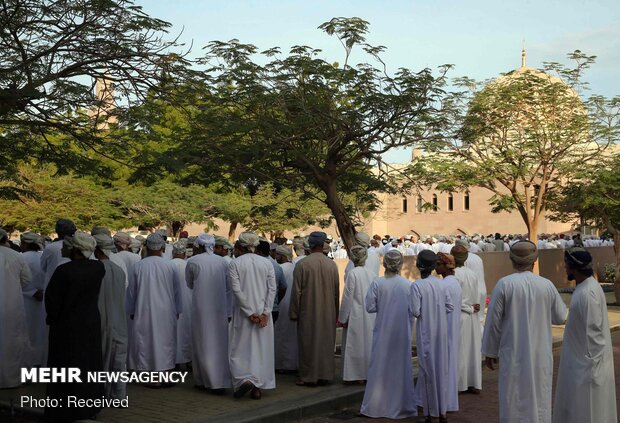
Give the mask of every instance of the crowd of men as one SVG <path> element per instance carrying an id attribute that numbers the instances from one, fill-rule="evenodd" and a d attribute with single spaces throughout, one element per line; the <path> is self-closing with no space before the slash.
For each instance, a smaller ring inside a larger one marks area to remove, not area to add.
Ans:
<path id="1" fill-rule="evenodd" d="M 46 245 L 37 233 L 20 234 L 20 253 L 13 251 L 6 232 L 0 229 L 0 301 L 3 330 L 0 334 L 0 388 L 19 387 L 21 367 L 76 367 L 86 371 L 167 371 L 180 367 L 192 369 L 195 386 L 217 396 L 230 390 L 236 399 L 247 395 L 260 401 L 264 390 L 276 389 L 276 372 L 297 373 L 296 385 L 313 387 L 331 383 L 335 378 L 336 327 L 342 327 L 342 383 L 367 385 L 360 413 L 368 417 L 405 418 L 423 413 L 427 420 L 447 421 L 448 413 L 459 411 L 459 392 L 481 393 L 483 355 L 490 370 L 499 363 L 500 422 L 552 422 L 583 422 L 616 422 L 613 362 L 605 298 L 592 273 L 592 258 L 576 238 L 564 245 L 567 276 L 577 284 L 565 333 L 555 405 L 552 414 L 551 381 L 553 369 L 551 324 L 564 324 L 568 311 L 552 282 L 531 272 L 539 252 L 536 243 L 497 235 L 491 243 L 501 252 L 507 244 L 515 273 L 501 279 L 493 290 L 485 322 L 486 286 L 481 258 L 473 253 L 480 240 L 462 237 L 419 240 L 372 237 L 359 231 L 349 252 L 343 293 L 340 300 L 338 268 L 331 258 L 339 256 L 341 248 L 323 232 L 271 242 L 251 232 L 241 233 L 234 244 L 222 237 L 205 234 L 189 238 L 185 232 L 176 243 L 167 243 L 165 233 L 156 232 L 140 238 L 94 226 L 90 233 L 78 231 L 72 221 L 60 218 L 55 228 L 59 239 Z M 47 397 L 56 398 L 73 395 L 79 398 L 124 398 L 127 389 L 122 382 L 104 384 L 48 384 Z M 63 421 L 94 417 L 99 408 L 46 408 L 48 421 Z M 413 283 L 400 275 L 404 259 L 413 250 L 421 277 Z M 415 325 L 419 372 L 414 384 L 412 361 L 412 329 Z M 382 261 L 386 274 L 378 277 Z"/>

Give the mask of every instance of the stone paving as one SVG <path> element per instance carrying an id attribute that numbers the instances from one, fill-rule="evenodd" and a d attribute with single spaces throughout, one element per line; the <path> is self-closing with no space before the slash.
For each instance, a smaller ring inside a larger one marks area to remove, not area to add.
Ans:
<path id="1" fill-rule="evenodd" d="M 363 396 L 363 386 L 343 386 L 339 374 L 333 384 L 323 387 L 310 388 L 295 386 L 295 375 L 283 375 L 277 374 L 277 389 L 263 392 L 263 397 L 261 401 L 251 400 L 249 396 L 236 400 L 229 391 L 225 396 L 215 396 L 203 391 L 195 389 L 190 376 L 184 384 L 170 388 L 160 389 L 147 388 L 140 385 L 129 385 L 127 389 L 129 397 L 129 409 L 104 409 L 98 416 L 98 421 L 107 422 L 239 422 L 262 421 L 267 422 L 284 421 L 301 421 L 315 415 L 327 415 L 331 412 L 349 407 L 355 412 L 335 417 L 321 417 L 329 420 L 307 420 L 314 422 L 342 420 L 354 416 L 360 401 Z M 470 415 L 497 416 L 496 372 L 485 371 L 483 375 L 483 393 L 479 396 L 464 396 L 462 402 L 462 412 L 454 416 L 450 421 L 461 422 L 489 422 L 495 420 L 471 420 Z M 7 407 L 11 401 L 18 406 L 21 395 L 31 395 L 36 398 L 45 398 L 45 386 L 41 384 L 33 384 L 16 389 L 0 390 L 0 406 Z M 611 307 L 609 312 L 610 326 L 620 330 L 620 308 Z M 31 422 L 37 419 L 10 419 L 6 412 L 0 413 L 0 422 Z M 563 326 L 553 327 L 554 345 L 560 345 L 563 330 Z M 620 353 L 620 332 L 615 332 L 613 337 L 616 354 Z M 616 357 L 616 373 L 620 365 L 620 357 Z M 40 416 L 43 409 L 29 410 Z M 337 369 L 340 369 L 340 358 L 337 357 Z M 418 368 L 414 358 L 414 369 Z M 470 410 L 477 410 L 471 415 Z M 615 379 L 620 382 L 620 376 Z"/>

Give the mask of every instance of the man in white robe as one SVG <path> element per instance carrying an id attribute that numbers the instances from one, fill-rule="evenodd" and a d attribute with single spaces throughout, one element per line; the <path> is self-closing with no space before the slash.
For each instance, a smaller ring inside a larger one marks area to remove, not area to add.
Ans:
<path id="1" fill-rule="evenodd" d="M 339 312 L 338 321 L 339 325 L 343 327 L 342 339 L 343 383 L 362 383 L 366 382 L 372 344 L 372 334 L 376 315 L 372 313 L 366 313 L 365 297 L 371 283 L 377 276 L 364 266 L 368 255 L 367 246 L 358 245 L 351 248 L 350 255 L 356 267 L 348 272 L 346 279 Z"/>
<path id="2" fill-rule="evenodd" d="M 566 270 L 569 280 L 575 280 L 577 285 L 571 298 L 569 318 L 564 332 L 553 412 L 553 423 L 617 423 L 617 415 L 613 355 L 605 294 L 600 285 L 593 276 L 592 259 L 590 253 L 581 248 L 575 248 L 564 252 Z"/>
<path id="3" fill-rule="evenodd" d="M 31 276 L 29 268 L 21 254 L 11 249 L 8 243 L 8 233 L 0 228 L 0 322 L 2 329 L 0 333 L 0 388 L 12 388 L 21 385 L 20 374 L 21 368 L 24 363 L 24 359 L 29 350 L 29 340 L 26 321 L 22 288 L 31 283 Z"/>
<path id="4" fill-rule="evenodd" d="M 128 369 L 142 371 L 166 371 L 175 368 L 176 361 L 177 335 L 177 319 L 183 310 L 179 280 L 175 265 L 169 260 L 161 257 L 165 243 L 162 237 L 156 233 L 148 235 L 146 244 L 147 252 L 147 257 L 134 265 L 129 277 L 129 284 L 127 290 L 127 311 L 133 323 L 129 341 Z"/>
<path id="5" fill-rule="evenodd" d="M 233 247 L 230 243 L 225 237 L 219 236 L 215 236 L 215 245 L 213 249 L 213 253 L 224 258 L 228 267 L 232 259 L 229 254 L 232 252 Z"/>
<path id="6" fill-rule="evenodd" d="M 461 317 L 459 312 L 453 312 L 448 315 L 448 348 L 449 374 L 448 389 L 447 412 L 454 412 L 459 410 L 458 393 L 459 367 L 460 355 L 459 357 L 460 345 Z M 455 260 L 453 256 L 442 253 L 438 253 L 438 262 L 436 270 L 437 274 L 442 276 L 441 281 L 445 288 L 448 292 L 457 310 L 462 300 L 462 290 L 459 282 L 454 275 L 456 266 Z"/>
<path id="7" fill-rule="evenodd" d="M 459 392 L 468 392 L 479 394 L 482 387 L 481 342 L 482 337 L 481 328 L 477 314 L 480 309 L 480 297 L 477 275 L 471 270 L 464 266 L 468 256 L 467 249 L 460 244 L 452 248 L 451 252 L 455 259 L 456 268 L 455 275 L 462 289 L 462 298 L 460 310 L 461 325 L 459 359 L 459 377 L 458 388 Z"/>
<path id="8" fill-rule="evenodd" d="M 519 241 L 511 247 L 510 258 L 517 272 L 500 279 L 492 292 L 482 342 L 482 353 L 485 357 L 487 367 L 493 370 L 498 358 L 500 363 L 499 376 L 499 423 L 537 422 L 551 423 L 551 393 L 553 366 L 552 339 L 551 324 L 562 324 L 566 319 L 567 309 L 557 290 L 551 281 L 532 273 L 533 267 L 538 255 L 536 245 L 529 241 Z"/>
<path id="9" fill-rule="evenodd" d="M 126 287 L 128 284 L 128 279 L 133 270 L 133 265 L 141 260 L 141 257 L 130 250 L 132 239 L 130 235 L 124 232 L 117 232 L 113 238 L 115 246 L 117 252 L 109 257 L 111 261 L 123 269 L 127 277 L 126 282 Z"/>
<path id="10" fill-rule="evenodd" d="M 231 388 L 231 378 L 229 366 L 229 322 L 231 315 L 231 292 L 227 280 L 228 265 L 224 258 L 214 253 L 215 240 L 213 236 L 206 234 L 200 234 L 194 242 L 194 254 L 187 262 L 185 277 L 187 287 L 192 290 L 191 313 L 192 317 L 193 368 L 194 382 L 196 386 L 205 388 L 212 394 L 223 394 L 226 388 Z"/>
<path id="11" fill-rule="evenodd" d="M 477 277 L 480 296 L 479 305 L 480 303 L 480 310 L 477 314 L 480 321 L 481 329 L 481 334 L 484 327 L 484 319 L 486 307 L 487 290 L 486 285 L 483 260 L 471 249 L 471 244 L 464 240 L 456 240 L 455 245 L 463 245 L 468 251 L 468 255 L 464 266 L 469 269 L 470 269 L 475 273 Z"/>
<path id="12" fill-rule="evenodd" d="M 172 262 L 175 265 L 180 283 L 180 287 L 182 303 L 183 313 L 181 313 L 177 321 L 177 344 L 176 361 L 177 365 L 182 365 L 187 366 L 192 360 L 192 331 L 191 327 L 192 323 L 191 315 L 192 305 L 192 291 L 185 282 L 186 267 L 187 261 L 185 260 L 186 254 L 186 240 L 183 239 L 173 244 L 172 257 Z"/>
<path id="13" fill-rule="evenodd" d="M 370 247 L 370 238 L 368 234 L 361 232 L 356 232 L 355 237 L 356 245 L 362 246 L 368 250 L 367 258 L 364 267 L 370 271 L 376 278 L 379 274 L 381 264 L 379 255 L 375 249 Z M 348 272 L 354 268 L 355 266 L 352 260 L 349 260 L 345 269 L 344 279 L 346 280 Z"/>
<path id="14" fill-rule="evenodd" d="M 273 322 L 271 313 L 276 293 L 276 284 L 273 266 L 262 257 L 254 253 L 259 243 L 258 235 L 249 232 L 239 234 L 239 239 L 235 245 L 235 258 L 228 267 L 229 282 L 234 296 L 234 302 L 230 333 L 230 366 L 235 398 L 239 398 L 251 391 L 252 399 L 262 399 L 262 389 L 275 389 L 274 348 Z"/>
<path id="15" fill-rule="evenodd" d="M 411 349 L 413 316 L 410 281 L 399 275 L 404 261 L 398 250 L 392 250 L 384 256 L 383 264 L 386 276 L 374 279 L 365 297 L 365 305 L 367 313 L 376 313 L 367 383 L 360 412 L 367 417 L 400 419 L 416 416 L 417 412 L 415 401 Z"/>
<path id="16" fill-rule="evenodd" d="M 113 240 L 109 235 L 100 232 L 93 236 L 96 242 L 96 248 L 94 252 L 95 258 L 103 263 L 105 270 L 105 274 L 101 284 L 98 301 L 98 305 L 101 322 L 102 344 L 103 371 L 116 372 L 126 371 L 128 340 L 125 304 L 125 282 L 126 276 L 121 268 L 109 260 L 114 246 Z M 107 382 L 104 387 L 105 398 L 116 399 L 123 399 L 126 395 L 126 383 L 119 380 L 115 382 Z"/>
<path id="17" fill-rule="evenodd" d="M 280 304 L 280 318 L 274 330 L 275 344 L 275 369 L 285 373 L 296 372 L 298 368 L 298 352 L 297 329 L 297 322 L 293 321 L 289 318 L 289 310 L 293 280 L 293 274 L 295 265 L 291 264 L 292 256 L 292 251 L 289 246 L 279 245 L 276 249 L 276 260 L 281 266 L 287 286 L 286 292 Z"/>
<path id="18" fill-rule="evenodd" d="M 411 285 L 411 296 L 413 315 L 417 318 L 416 327 L 416 343 L 419 368 L 418 379 L 415 386 L 416 404 L 423 408 L 427 421 L 432 417 L 439 417 L 442 421 L 446 418 L 449 396 L 448 322 L 450 313 L 454 312 L 454 305 L 449 292 L 438 278 L 430 274 L 436 267 L 438 260 L 437 254 L 429 250 L 424 250 L 417 255 L 416 265 L 420 271 L 421 278 Z"/>
<path id="19" fill-rule="evenodd" d="M 55 230 L 58 236 L 56 240 L 45 247 L 41 256 L 41 270 L 45 273 L 44 285 L 46 288 L 54 272 L 59 265 L 70 261 L 68 257 L 63 257 L 61 252 L 63 245 L 63 239 L 67 236 L 72 236 L 76 231 L 75 223 L 68 219 L 59 219 L 55 226 Z"/>
<path id="20" fill-rule="evenodd" d="M 41 251 L 43 240 L 38 234 L 30 232 L 20 234 L 20 247 L 22 251 L 22 255 L 30 270 L 31 276 L 31 282 L 23 288 L 24 303 L 25 313 L 30 343 L 30 350 L 24 363 L 27 367 L 40 366 L 45 366 L 47 359 L 47 343 L 48 333 L 47 326 L 45 322 L 44 293 L 45 289 L 45 276 L 41 269 Z"/>

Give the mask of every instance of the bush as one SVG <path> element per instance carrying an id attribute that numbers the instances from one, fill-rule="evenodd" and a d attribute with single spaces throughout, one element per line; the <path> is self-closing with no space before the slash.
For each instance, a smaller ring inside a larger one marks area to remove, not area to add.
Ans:
<path id="1" fill-rule="evenodd" d="M 612 263 L 608 264 L 607 263 L 604 267 L 603 274 L 603 278 L 605 282 L 611 283 L 615 282 L 615 275 L 616 265 Z"/>

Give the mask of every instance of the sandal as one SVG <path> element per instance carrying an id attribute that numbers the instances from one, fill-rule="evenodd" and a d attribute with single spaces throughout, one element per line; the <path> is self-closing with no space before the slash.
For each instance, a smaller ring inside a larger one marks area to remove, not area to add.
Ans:
<path id="1" fill-rule="evenodd" d="M 240 398 L 255 387 L 251 382 L 247 381 L 245 381 L 233 394 L 234 398 Z"/>
<path id="2" fill-rule="evenodd" d="M 252 399 L 256 400 L 260 400 L 262 396 L 262 393 L 260 389 L 255 387 L 254 387 L 251 392 L 250 395 Z"/>

